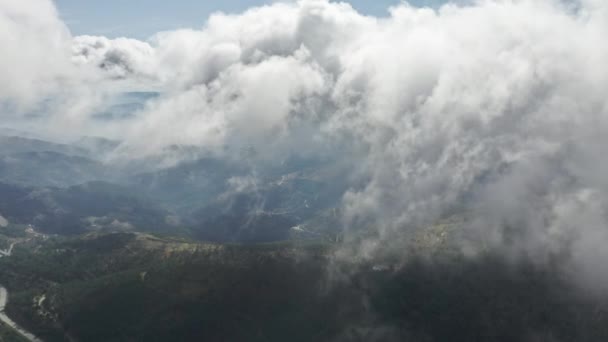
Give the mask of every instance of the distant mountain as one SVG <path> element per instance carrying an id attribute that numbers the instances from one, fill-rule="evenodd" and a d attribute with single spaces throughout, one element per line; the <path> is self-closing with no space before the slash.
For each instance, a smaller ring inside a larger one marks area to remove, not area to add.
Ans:
<path id="1" fill-rule="evenodd" d="M 261 242 L 282 241 L 294 238 L 325 239 L 328 232 L 333 236 L 337 227 L 335 219 L 328 225 L 326 213 L 337 206 L 347 187 L 341 176 L 343 167 L 331 161 L 311 159 L 294 156 L 279 163 L 271 163 L 256 159 L 256 151 L 246 150 L 239 152 L 239 158 L 217 157 L 190 146 L 175 146 L 167 151 L 168 156 L 174 156 L 178 160 L 165 166 L 161 157 L 144 158 L 113 164 L 104 161 L 121 143 L 100 137 L 84 137 L 69 145 L 28 138 L 5 137 L 7 144 L 0 148 L 0 182 L 24 188 L 27 195 L 8 198 L 5 193 L 0 193 L 0 198 L 11 203 L 13 212 L 20 204 L 28 208 L 19 218 L 20 222 L 37 223 L 43 229 L 57 233 L 77 233 L 98 225 L 109 226 L 108 222 L 145 231 L 169 229 L 203 240 L 222 242 Z M 108 192 L 122 193 L 120 199 L 106 196 Z M 133 208 L 136 199 L 145 199 Z M 94 184 L 95 191 L 83 191 L 90 188 Z"/>
<path id="2" fill-rule="evenodd" d="M 254 194 L 240 194 L 232 198 L 216 202 L 196 212 L 193 219 L 195 222 L 192 231 L 194 236 L 202 240 L 221 242 L 264 242 L 283 241 L 289 238 L 290 228 L 297 224 L 296 218 L 285 212 L 278 212 L 264 211 L 264 204 L 260 198 Z"/>
<path id="3" fill-rule="evenodd" d="M 93 230 L 132 230 L 166 232 L 171 229 L 178 235 L 178 227 L 172 227 L 167 221 L 171 214 L 150 201 L 133 194 L 129 189 L 107 183 L 96 182 L 65 188 L 32 188 L 0 183 L 0 212 L 9 222 L 34 225 L 43 232 L 57 234 L 75 234 Z"/>
<path id="4" fill-rule="evenodd" d="M 191 230 L 196 237 L 203 240 L 217 241 L 266 242 L 288 240 L 293 234 L 293 228 L 315 218 L 322 219 L 324 211 L 337 205 L 341 195 L 339 192 L 332 193 L 331 185 L 327 187 L 324 183 L 300 177 L 293 174 L 276 180 L 262 183 L 253 190 L 247 192 L 225 193 L 219 196 L 212 202 L 195 212 L 190 219 L 193 221 Z M 319 233 L 307 237 L 322 240 L 326 238 L 329 231 L 319 230 Z M 298 236 L 304 238 L 304 233 Z"/>
<path id="5" fill-rule="evenodd" d="M 246 174 L 247 170 L 241 165 L 212 158 L 203 158 L 192 161 L 187 161 L 171 167 L 137 174 L 128 178 L 127 183 L 142 193 L 163 202 L 172 209 L 186 215 L 212 201 L 226 189 L 228 179 L 232 177 Z"/>
<path id="6" fill-rule="evenodd" d="M 28 186 L 48 186 L 65 187 L 92 181 L 116 181 L 120 172 L 113 166 L 104 164 L 101 160 L 105 154 L 117 146 L 116 142 L 100 138 L 83 138 L 72 144 L 61 144 L 27 137 L 0 135 L 0 181 Z"/>
<path id="7" fill-rule="evenodd" d="M 51 186 L 62 187 L 75 185 L 96 180 L 108 180 L 116 178 L 112 170 L 101 163 L 82 156 L 67 155 L 62 153 L 49 151 L 35 152 L 29 152 L 15 153 L 7 155 L 0 155 L 0 181 L 7 182 L 29 186 Z"/>
<path id="8" fill-rule="evenodd" d="M 60 144 L 38 139 L 16 136 L 10 136 L 0 135 L 0 155 L 7 155 L 32 152 L 52 152 L 72 156 L 87 156 L 87 151 L 85 149 L 70 145 L 64 144 Z"/>
<path id="9" fill-rule="evenodd" d="M 120 146 L 120 142 L 118 141 L 100 137 L 94 137 L 86 136 L 79 139 L 71 144 L 87 151 L 87 155 L 91 158 L 97 160 L 104 158 L 118 147 Z"/>

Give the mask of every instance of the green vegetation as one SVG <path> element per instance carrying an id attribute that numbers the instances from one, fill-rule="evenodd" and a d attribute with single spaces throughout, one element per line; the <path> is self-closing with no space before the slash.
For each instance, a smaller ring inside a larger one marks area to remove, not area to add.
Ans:
<path id="1" fill-rule="evenodd" d="M 5 227 L 0 227 L 0 236 L 3 236 L 9 238 L 22 238 L 26 236 L 26 235 L 25 231 L 26 227 L 25 225 L 14 224 L 10 224 Z"/>
<path id="2" fill-rule="evenodd" d="M 296 328 L 303 332 L 300 341 L 305 341 L 318 334 L 327 335 L 339 326 L 335 321 L 339 307 L 331 304 L 333 297 L 319 295 L 324 271 L 326 246 L 308 243 L 303 248 L 291 243 L 281 243 L 252 246 L 231 245 L 225 246 L 164 240 L 148 235 L 122 233 L 105 235 L 91 235 L 81 238 L 56 238 L 45 243 L 34 252 L 25 246 L 16 247 L 14 256 L 0 261 L 0 281 L 11 290 L 12 298 L 8 310 L 11 316 L 33 332 L 49 341 L 62 341 L 65 333 L 84 341 L 122 341 L 135 337 L 139 340 L 188 340 L 194 336 L 210 340 L 222 340 L 222 336 L 235 340 L 277 340 L 288 337 Z M 41 305 L 32 305 L 44 294 L 46 299 Z"/>
<path id="3" fill-rule="evenodd" d="M 0 323 L 0 342 L 26 342 L 28 341 L 16 332 L 10 327 L 1 322 Z"/>
<path id="4" fill-rule="evenodd" d="M 72 238 L 56 238 L 16 245 L 14 257 L 0 259 L 0 280 L 11 292 L 11 300 L 7 309 L 10 316 L 32 332 L 48 341 L 112 341 L 388 341 L 608 341 L 608 304 L 573 287 L 554 266 L 541 266 L 526 262 L 507 262 L 501 257 L 488 254 L 470 259 L 455 255 L 418 258 L 413 256 L 401 267 L 344 262 L 336 264 L 330 257 L 333 246 L 315 242 L 297 243 L 291 242 L 254 245 L 217 245 L 131 233 L 95 234 Z"/>

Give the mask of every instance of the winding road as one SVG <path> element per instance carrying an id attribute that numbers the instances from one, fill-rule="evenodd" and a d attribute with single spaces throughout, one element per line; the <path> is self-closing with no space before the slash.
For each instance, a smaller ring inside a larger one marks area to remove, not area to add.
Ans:
<path id="1" fill-rule="evenodd" d="M 18 242 L 14 242 L 10 245 L 9 249 L 5 250 L 0 250 L 0 257 L 6 256 L 7 257 L 11 256 L 12 255 L 12 251 L 14 247 L 14 245 Z"/>
<path id="2" fill-rule="evenodd" d="M 9 294 L 6 288 L 0 285 L 0 321 L 1 321 L 12 328 L 26 339 L 31 342 L 43 342 L 41 340 L 31 333 L 22 328 L 5 314 L 5 308 L 9 298 Z M 0 250 L 0 257 L 11 257 L 13 248 L 16 243 L 17 242 L 13 242 L 8 250 Z"/>

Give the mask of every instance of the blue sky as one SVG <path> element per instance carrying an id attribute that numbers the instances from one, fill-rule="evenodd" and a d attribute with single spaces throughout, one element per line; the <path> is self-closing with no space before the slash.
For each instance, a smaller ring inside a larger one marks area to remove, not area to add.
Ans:
<path id="1" fill-rule="evenodd" d="M 111 37 L 124 36 L 142 39 L 146 38 L 158 31 L 187 27 L 196 28 L 201 27 L 209 14 L 216 11 L 233 12 L 239 12 L 249 7 L 273 2 L 269 0 L 225 0 L 219 1 L 197 0 L 96 0 L 55 0 L 62 17 L 75 35 L 85 34 L 100 35 Z M 399 3 L 399 0 L 348 0 L 351 4 L 361 12 L 376 15 L 385 15 L 389 6 Z M 424 5 L 435 5 L 442 0 L 413 0 L 409 2 L 417 6 Z"/>

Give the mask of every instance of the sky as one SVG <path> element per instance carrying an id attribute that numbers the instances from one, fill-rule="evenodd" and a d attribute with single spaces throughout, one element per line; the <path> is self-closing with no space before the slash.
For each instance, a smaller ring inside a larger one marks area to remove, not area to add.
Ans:
<path id="1" fill-rule="evenodd" d="M 55 0 L 56 4 L 62 17 L 74 35 L 101 35 L 113 38 L 118 37 L 127 37 L 141 39 L 145 39 L 157 32 L 182 28 L 201 28 L 209 14 L 219 11 L 230 13 L 237 13 L 253 6 L 268 4 L 277 1 L 265 0 L 229 0 L 215 1 L 181 0 L 170 1 L 162 0 L 107 0 L 103 1 L 93 0 Z M 350 0 L 350 4 L 362 13 L 377 16 L 387 15 L 389 7 L 398 4 L 400 0 Z M 435 6 L 444 0 L 413 0 L 409 3 L 416 6 Z"/>

